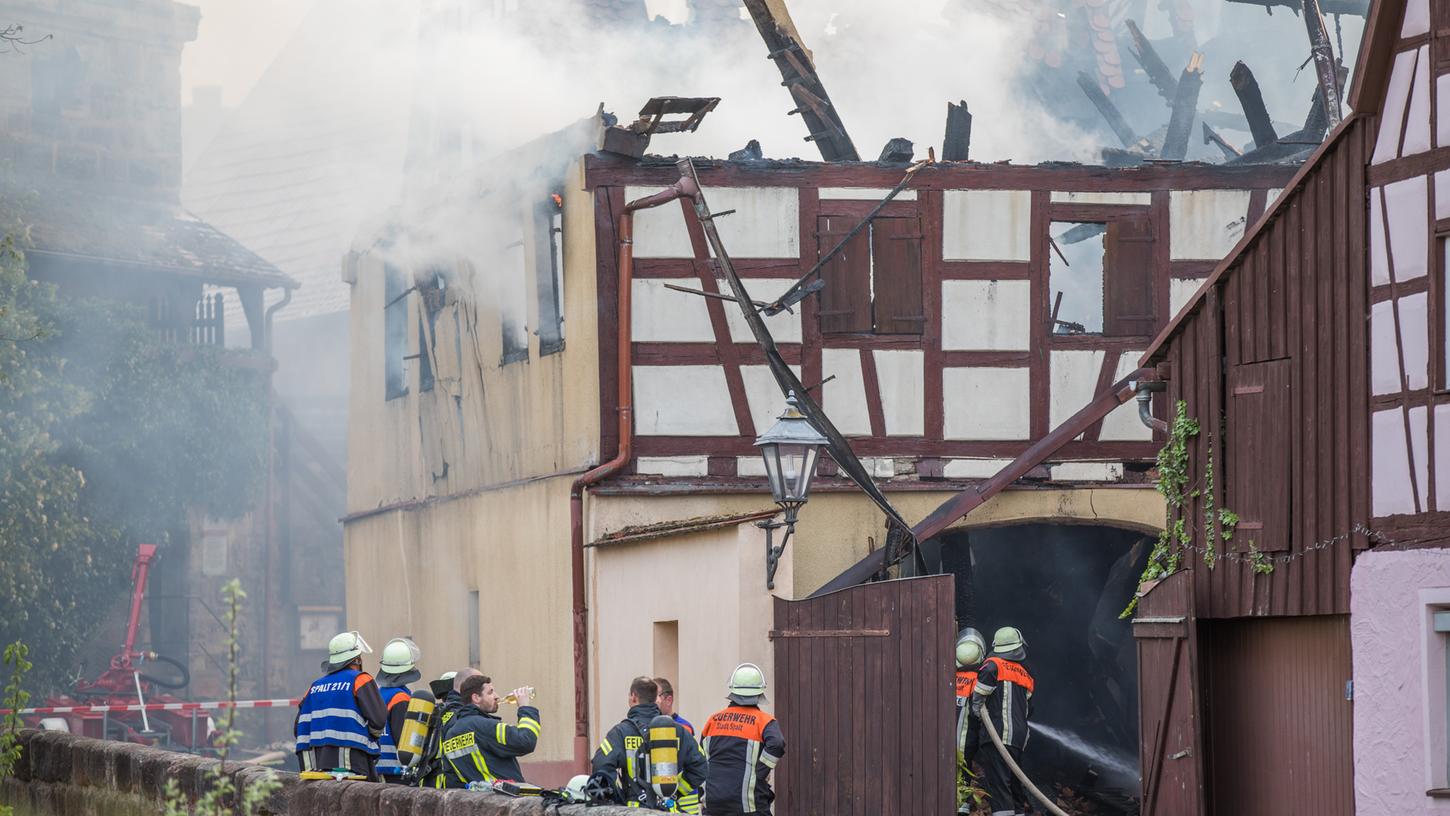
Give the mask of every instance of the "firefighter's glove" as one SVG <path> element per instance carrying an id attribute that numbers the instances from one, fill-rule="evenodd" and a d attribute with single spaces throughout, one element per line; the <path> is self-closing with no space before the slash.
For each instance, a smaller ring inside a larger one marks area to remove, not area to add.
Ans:
<path id="1" fill-rule="evenodd" d="M 981 717 L 985 702 L 985 698 L 983 696 L 973 694 L 971 701 L 971 710 L 972 716 L 980 718 Z"/>

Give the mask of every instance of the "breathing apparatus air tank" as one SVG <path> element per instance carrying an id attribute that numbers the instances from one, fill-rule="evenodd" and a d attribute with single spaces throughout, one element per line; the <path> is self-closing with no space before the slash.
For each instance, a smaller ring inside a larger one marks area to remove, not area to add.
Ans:
<path id="1" fill-rule="evenodd" d="M 661 714 L 652 719 L 649 724 L 648 738 L 650 776 L 649 782 L 656 795 L 662 799 L 673 800 L 677 792 L 679 769 L 679 738 L 676 723 L 668 716 Z"/>
<path id="2" fill-rule="evenodd" d="M 435 697 L 427 691 L 419 690 L 413 694 L 406 710 L 403 728 L 396 742 L 400 764 L 405 767 L 410 767 L 417 763 L 425 752 L 430 724 L 435 706 Z"/>

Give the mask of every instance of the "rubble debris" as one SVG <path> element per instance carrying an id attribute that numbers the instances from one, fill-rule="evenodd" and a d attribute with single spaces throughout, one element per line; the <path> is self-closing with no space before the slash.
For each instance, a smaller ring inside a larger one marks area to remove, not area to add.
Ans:
<path id="1" fill-rule="evenodd" d="M 1198 97 L 1202 87 L 1202 54 L 1194 51 L 1180 77 L 1170 119 L 1159 156 L 1164 159 L 1181 160 L 1186 158 L 1191 131 L 1191 126 L 1195 118 Z"/>
<path id="2" fill-rule="evenodd" d="M 1097 81 L 1084 72 L 1078 72 L 1077 83 L 1107 122 L 1124 146 L 1131 149 L 1137 141 L 1137 137 L 1120 112 L 1099 86 Z"/>
<path id="3" fill-rule="evenodd" d="M 1320 6 L 1319 0 L 1303 0 L 1303 16 L 1311 47 L 1311 51 L 1330 128 L 1338 125 L 1342 117 L 1341 93 L 1338 75 L 1338 67 Z"/>
<path id="4" fill-rule="evenodd" d="M 1262 149 L 1277 142 L 1278 137 L 1264 103 L 1261 91 L 1252 71 L 1240 60 L 1234 66 L 1230 73 L 1230 83 L 1239 99 L 1247 119 L 1256 149 Z"/>
<path id="5" fill-rule="evenodd" d="M 1230 144 L 1207 123 L 1203 121 L 1202 126 L 1203 144 L 1212 144 L 1218 147 L 1227 161 L 1242 156 L 1242 151 Z"/>
<path id="6" fill-rule="evenodd" d="M 1320 3 L 1323 13 L 1335 14 L 1349 14 L 1363 17 L 1367 16 L 1370 5 L 1370 0 L 1324 0 Z M 1271 14 L 1274 7 L 1278 6 L 1286 8 L 1296 14 L 1300 12 L 1302 4 L 1300 0 L 1227 0 L 1228 2 L 1262 6 Z"/>
<path id="7" fill-rule="evenodd" d="M 796 106 L 790 113 L 800 113 L 809 131 L 806 140 L 815 143 L 825 161 L 860 161 L 859 156 L 815 68 L 810 52 L 805 48 L 782 0 L 742 0 L 768 49 L 768 58 L 774 61 L 783 78 L 783 85 L 789 89 Z"/>
<path id="8" fill-rule="evenodd" d="M 910 163 L 914 157 L 914 145 L 908 138 L 896 137 L 889 140 L 883 148 L 877 161 L 882 163 L 899 164 Z"/>
<path id="9" fill-rule="evenodd" d="M 947 102 L 947 116 L 942 155 L 943 161 L 968 161 L 970 149 L 972 118 L 964 99 L 957 103 Z"/>
<path id="10" fill-rule="evenodd" d="M 696 130 L 705 116 L 715 108 L 721 100 L 717 97 L 702 98 L 665 96 L 651 98 L 640 110 L 638 119 L 627 127 L 630 131 L 644 135 L 692 132 Z M 683 119 L 665 119 L 665 116 L 685 115 Z"/>
<path id="11" fill-rule="evenodd" d="M 1176 80 L 1151 43 L 1133 20 L 1127 20 L 1126 24 L 1132 40 L 1130 50 L 1143 68 L 1149 80 L 1167 104 L 1172 107 L 1178 91 Z"/>
<path id="12" fill-rule="evenodd" d="M 755 139 L 751 139 L 742 149 L 734 151 L 728 154 L 728 160 L 735 161 L 748 161 L 759 160 L 763 158 L 763 151 L 759 141 Z"/>

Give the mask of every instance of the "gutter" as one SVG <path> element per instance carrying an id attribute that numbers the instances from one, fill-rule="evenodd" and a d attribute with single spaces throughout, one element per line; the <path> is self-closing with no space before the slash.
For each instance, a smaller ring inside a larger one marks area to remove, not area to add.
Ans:
<path id="1" fill-rule="evenodd" d="M 261 657 L 261 676 L 264 691 L 269 690 L 271 663 L 270 637 L 271 633 L 273 598 L 273 562 L 272 553 L 276 538 L 275 502 L 276 498 L 275 475 L 276 458 L 275 453 L 276 436 L 274 379 L 277 366 L 273 345 L 273 318 L 274 314 L 289 304 L 293 296 L 293 288 L 284 288 L 282 299 L 265 310 L 263 320 L 263 340 L 269 362 L 266 387 L 265 409 L 267 413 L 267 435 L 264 540 L 264 599 L 262 613 L 263 646 Z"/>
<path id="2" fill-rule="evenodd" d="M 588 614 L 586 594 L 585 553 L 583 525 L 584 493 L 587 488 L 621 471 L 632 458 L 633 428 L 632 317 L 633 213 L 637 210 L 659 206 L 683 197 L 692 197 L 699 191 L 691 180 L 683 178 L 670 188 L 627 204 L 618 221 L 617 350 L 617 375 L 618 449 L 614 457 L 583 474 L 572 483 L 570 495 L 571 530 L 571 562 L 573 601 L 573 639 L 575 707 L 574 763 L 576 772 L 587 773 L 590 761 L 588 682 Z"/>

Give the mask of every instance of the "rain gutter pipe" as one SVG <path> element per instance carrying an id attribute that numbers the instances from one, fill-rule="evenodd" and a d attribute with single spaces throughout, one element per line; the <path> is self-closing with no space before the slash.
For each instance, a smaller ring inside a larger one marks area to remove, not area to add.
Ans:
<path id="1" fill-rule="evenodd" d="M 653 195 L 628 203 L 618 219 L 617 234 L 618 281 L 617 290 L 617 378 L 618 450 L 613 458 L 584 473 L 572 483 L 570 495 L 571 527 L 571 560 L 573 603 L 573 632 L 575 711 L 574 767 L 576 772 L 587 772 L 590 761 L 588 675 L 588 614 L 586 592 L 584 541 L 584 493 L 587 488 L 619 472 L 632 458 L 633 427 L 632 318 L 633 213 L 637 210 L 659 206 L 683 197 L 692 198 L 698 191 L 692 179 L 683 178 L 673 186 Z"/>

